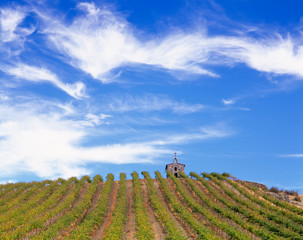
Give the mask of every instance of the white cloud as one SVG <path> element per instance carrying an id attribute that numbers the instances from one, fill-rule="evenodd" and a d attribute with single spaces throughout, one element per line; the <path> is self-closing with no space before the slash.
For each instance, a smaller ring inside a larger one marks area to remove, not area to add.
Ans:
<path id="1" fill-rule="evenodd" d="M 182 134 L 169 136 L 163 135 L 155 137 L 158 140 L 148 141 L 133 141 L 126 143 L 118 143 L 103 145 L 88 146 L 84 145 L 85 139 L 89 139 L 91 133 L 91 127 L 64 115 L 57 111 L 50 111 L 40 113 L 39 107 L 44 108 L 44 106 L 25 104 L 20 104 L 20 106 L 11 106 L 8 102 L 5 106 L 2 102 L 0 106 L 0 175 L 4 178 L 6 177 L 11 178 L 20 174 L 29 173 L 45 178 L 78 176 L 90 173 L 89 164 L 104 163 L 120 164 L 133 163 L 152 163 L 158 160 L 163 154 L 167 154 L 173 152 L 170 148 L 170 144 L 184 144 L 192 141 L 226 137 L 232 133 L 223 126 L 215 126 L 202 128 L 193 133 Z M 92 125 L 96 126 L 111 116 L 100 114 L 88 114 L 84 116 L 83 121 L 91 121 Z M 102 138 L 102 132 L 98 132 L 97 136 Z"/>
<path id="2" fill-rule="evenodd" d="M 151 94 L 147 94 L 143 96 L 132 96 L 128 95 L 123 97 L 115 98 L 111 99 L 109 105 L 110 110 L 117 112 L 139 111 L 143 112 L 156 111 L 170 110 L 176 113 L 185 114 L 197 112 L 205 108 L 205 106 L 201 104 L 188 104 L 181 101 L 176 101 L 169 98 L 165 96 L 159 96 Z"/>
<path id="3" fill-rule="evenodd" d="M 6 181 L 0 181 L 0 184 L 5 184 L 12 183 L 16 183 L 17 181 L 18 180 L 10 179 Z"/>
<path id="4" fill-rule="evenodd" d="M 237 63 L 244 63 L 251 68 L 258 71 L 276 74 L 289 74 L 294 75 L 302 79 L 303 73 L 303 48 L 301 35 L 296 39 L 289 36 L 283 37 L 275 32 L 266 31 L 271 37 L 261 37 L 256 38 L 245 36 L 245 32 L 234 31 L 232 35 L 223 35 L 211 36 L 207 34 L 207 29 L 194 30 L 190 32 L 176 31 L 160 36 L 139 37 L 138 32 L 125 18 L 105 7 L 99 9 L 94 3 L 79 3 L 78 8 L 84 12 L 74 18 L 72 22 L 68 24 L 63 22 L 64 18 L 48 15 L 44 12 L 33 9 L 22 10 L 18 9 L 1 9 L 0 23 L 1 27 L 1 42 L 17 40 L 19 38 L 28 36 L 34 29 L 21 28 L 19 25 L 29 12 L 36 12 L 44 24 L 39 24 L 39 32 L 45 34 L 51 44 L 53 50 L 64 56 L 65 61 L 89 74 L 105 83 L 117 80 L 112 77 L 114 69 L 129 66 L 149 65 L 154 67 L 171 71 L 172 73 L 182 71 L 193 74 L 204 74 L 215 77 L 219 76 L 211 70 L 211 65 L 223 65 L 232 66 Z M 60 88 L 74 96 L 79 96 L 84 84 L 78 83 L 73 86 L 64 85 L 57 83 Z M 141 36 L 145 36 L 141 31 Z"/>
<path id="5" fill-rule="evenodd" d="M 255 70 L 265 72 L 277 74 L 290 74 L 303 77 L 303 46 L 290 37 L 284 38 L 275 33 L 272 38 L 261 38 L 257 40 L 240 34 L 236 36 L 208 36 L 205 31 L 186 33 L 180 31 L 161 37 L 156 36 L 147 41 L 142 40 L 135 35 L 133 27 L 123 18 L 105 8 L 100 10 L 93 4 L 83 3 L 78 6 L 87 12 L 86 16 L 78 16 L 71 25 L 67 25 L 57 20 L 50 23 L 44 31 L 57 51 L 64 54 L 67 61 L 105 83 L 113 80 L 108 76 L 113 69 L 129 65 L 138 64 L 150 65 L 161 68 L 174 71 L 184 71 L 196 74 L 205 74 L 215 77 L 219 75 L 206 68 L 211 65 L 232 65 L 236 63 L 244 63 Z"/>
<path id="6" fill-rule="evenodd" d="M 93 114 L 89 113 L 85 116 L 86 120 L 87 121 L 83 121 L 83 124 L 86 126 L 98 126 L 102 124 L 109 124 L 109 122 L 105 121 L 108 117 L 109 118 L 113 116 L 106 114 L 102 114 L 102 113 L 98 115 Z"/>
<path id="7" fill-rule="evenodd" d="M 89 15 L 96 16 L 100 13 L 100 9 L 96 8 L 95 4 L 94 3 L 90 3 L 84 2 L 83 3 L 79 3 L 78 6 L 78 8 L 88 12 Z"/>
<path id="8" fill-rule="evenodd" d="M 26 16 L 24 12 L 16 10 L 10 9 L 1 9 L 0 12 L 0 17 L 1 35 L 1 39 L 3 42 L 7 42 L 15 40 L 18 36 L 15 32 L 18 26 L 23 20 L 25 17 Z"/>
<path id="9" fill-rule="evenodd" d="M 277 155 L 280 157 L 295 158 L 303 158 L 303 154 L 285 154 L 281 155 Z"/>
<path id="10" fill-rule="evenodd" d="M 210 39 L 214 48 L 213 51 L 219 55 L 224 56 L 229 62 L 241 62 L 245 63 L 252 68 L 259 71 L 277 74 L 291 74 L 302 78 L 303 74 L 302 63 L 303 65 L 303 45 L 297 44 L 295 40 L 290 37 L 284 38 L 279 35 L 276 38 L 265 38 L 257 40 L 249 38 L 237 37 L 218 37 Z"/>
<path id="11" fill-rule="evenodd" d="M 202 127 L 195 132 L 194 133 L 180 134 L 171 135 L 171 136 L 164 138 L 160 140 L 154 141 L 151 143 L 158 145 L 179 144 L 183 144 L 192 141 L 203 140 L 217 138 L 222 138 L 233 135 L 234 133 L 233 131 L 223 124 L 219 124 L 212 126 L 208 126 Z"/>
<path id="12" fill-rule="evenodd" d="M 151 65 L 170 70 L 181 70 L 188 71 L 199 74 L 207 74 L 213 76 L 217 75 L 203 68 L 198 64 L 206 61 L 208 53 L 204 47 L 202 42 L 193 35 L 173 34 L 168 36 L 163 39 L 152 40 L 147 42 L 143 42 L 136 38 L 129 23 L 108 10 L 104 9 L 98 9 L 92 4 L 85 3 L 85 5 L 81 4 L 82 8 L 85 6 L 89 13 L 87 16 L 79 17 L 69 26 L 54 20 L 44 31 L 57 49 L 66 56 L 68 62 L 77 67 L 90 74 L 95 78 L 105 82 L 112 81 L 106 77 L 115 68 L 130 64 L 144 64 Z"/>
<path id="13" fill-rule="evenodd" d="M 0 93 L 0 100 L 3 101 L 8 101 L 9 99 L 9 97 L 7 95 L 3 94 Z"/>
<path id="14" fill-rule="evenodd" d="M 222 103 L 225 105 L 231 105 L 235 103 L 236 102 L 232 99 L 222 99 Z"/>
<path id="15" fill-rule="evenodd" d="M 90 172 L 86 165 L 90 163 L 112 163 L 116 164 L 123 163 L 133 163 L 152 162 L 154 158 L 167 151 L 148 144 L 140 143 L 118 144 L 93 147 L 81 147 L 81 143 L 86 136 L 86 129 L 76 121 L 69 120 L 65 120 L 52 113 L 40 115 L 34 115 L 33 112 L 26 112 L 11 108 L 7 106 L 0 106 L 1 112 L 6 114 L 1 116 L 0 129 L 0 160 L 1 168 L 0 172 L 2 176 L 13 176 L 24 173 L 29 172 L 41 177 L 56 177 L 60 176 L 65 177 L 84 175 Z"/>
<path id="16" fill-rule="evenodd" d="M 35 82 L 46 81 L 50 82 L 71 96 L 77 99 L 84 97 L 84 92 L 85 86 L 82 82 L 78 82 L 71 84 L 64 83 L 53 73 L 47 69 L 45 68 L 41 68 L 24 64 L 20 63 L 15 66 L 11 67 L 2 67 L 2 71 L 3 71 L 8 74 L 15 76 L 15 77 L 29 81 Z"/>
<path id="17" fill-rule="evenodd" d="M 190 32 L 174 31 L 160 37 L 156 35 L 144 39 L 136 35 L 137 30 L 118 13 L 104 7 L 99 9 L 94 3 L 79 3 L 77 7 L 85 13 L 74 17 L 72 22 L 68 24 L 56 16 L 52 16 L 40 11 L 30 9 L 26 11 L 7 9 L 1 9 L 1 41 L 14 41 L 20 37 L 29 35 L 34 30 L 19 28 L 17 36 L 17 27 L 26 16 L 26 12 L 35 12 L 45 24 L 41 24 L 39 31 L 46 35 L 53 50 L 63 56 L 65 61 L 105 83 L 115 81 L 113 70 L 121 67 L 147 65 L 171 71 L 172 73 L 181 71 L 193 74 L 204 74 L 214 77 L 219 76 L 211 70 L 211 65 L 223 65 L 232 66 L 237 63 L 244 63 L 251 68 L 258 71 L 276 74 L 289 74 L 294 75 L 302 79 L 303 73 L 303 47 L 301 39 L 295 39 L 290 36 L 284 37 L 272 31 L 272 37 L 261 37 L 257 39 L 247 36 L 243 33 L 235 31 L 232 35 L 223 35 L 211 36 L 207 34 L 207 29 L 194 30 Z M 72 86 L 56 83 L 62 89 L 72 95 L 79 97 L 84 84 L 78 83 Z"/>

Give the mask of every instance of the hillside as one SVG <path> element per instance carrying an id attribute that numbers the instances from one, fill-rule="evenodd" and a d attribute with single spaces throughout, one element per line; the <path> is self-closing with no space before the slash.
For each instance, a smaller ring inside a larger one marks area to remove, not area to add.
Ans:
<path id="1" fill-rule="evenodd" d="M 176 178 L 169 173 L 166 179 L 156 172 L 156 179 L 152 179 L 147 172 L 142 172 L 143 179 L 139 179 L 139 175 L 133 171 L 131 179 L 126 179 L 126 175 L 121 172 L 119 181 L 115 181 L 112 174 L 108 174 L 104 180 L 98 175 L 91 180 L 87 175 L 79 180 L 75 178 L 37 182 L 0 185 L 0 233 L 1 239 L 148 239 L 293 239 L 303 239 L 303 208 L 281 200 L 267 193 L 262 186 L 257 184 L 228 178 L 224 175 L 203 173 L 203 177 L 191 172 L 189 176 L 181 174 L 182 178 Z"/>

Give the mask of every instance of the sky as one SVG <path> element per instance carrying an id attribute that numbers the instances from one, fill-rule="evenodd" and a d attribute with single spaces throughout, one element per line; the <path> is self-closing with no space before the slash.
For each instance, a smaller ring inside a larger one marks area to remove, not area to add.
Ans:
<path id="1" fill-rule="evenodd" d="M 165 164 L 171 163 L 176 151 L 180 162 L 186 165 L 185 172 L 228 172 L 235 177 L 285 189 L 303 190 L 303 26 L 302 1 L 262 0 L 173 0 L 161 1 L 115 0 L 111 1 L 41 0 L 23 0 L 17 1 L 1 0 L 0 8 L 0 182 L 36 181 L 54 178 L 101 174 L 104 178 L 109 172 L 118 177 L 121 171 L 129 174 L 133 171 L 165 172 Z"/>

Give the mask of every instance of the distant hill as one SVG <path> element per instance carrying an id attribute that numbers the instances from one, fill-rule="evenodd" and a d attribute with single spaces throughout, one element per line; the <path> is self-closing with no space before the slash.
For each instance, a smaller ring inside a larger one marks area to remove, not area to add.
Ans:
<path id="1" fill-rule="evenodd" d="M 237 180 L 228 174 L 204 173 L 200 176 L 194 173 L 187 175 L 181 173 L 181 178 L 176 178 L 169 171 L 166 179 L 157 171 L 153 180 L 147 172 L 142 172 L 142 180 L 137 173 L 133 171 L 131 179 L 127 179 L 125 174 L 121 172 L 119 181 L 115 181 L 112 174 L 108 174 L 104 181 L 99 174 L 92 179 L 87 176 L 80 178 L 60 179 L 53 181 L 48 180 L 40 182 L 8 184 L 0 185 L 0 239 L 140 239 L 144 240 L 153 239 L 237 239 L 241 240 L 250 239 L 303 239 L 303 206 L 292 204 L 301 201 L 303 196 L 292 196 L 292 192 L 282 193 L 270 193 L 265 186 L 261 184 Z"/>

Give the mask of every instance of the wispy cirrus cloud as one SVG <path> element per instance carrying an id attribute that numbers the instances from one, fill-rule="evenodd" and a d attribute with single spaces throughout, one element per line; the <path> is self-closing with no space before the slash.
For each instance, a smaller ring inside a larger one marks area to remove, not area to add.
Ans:
<path id="1" fill-rule="evenodd" d="M 90 147 L 84 147 L 81 145 L 89 132 L 96 119 L 94 118 L 92 123 L 92 114 L 84 116 L 82 121 L 67 118 L 58 111 L 44 112 L 40 113 L 39 106 L 28 104 L 26 109 L 22 103 L 20 107 L 0 104 L 0 162 L 2 166 L 1 171 L 1 176 L 11 176 L 23 173 L 29 173 L 34 174 L 40 177 L 63 177 L 78 176 L 88 174 L 91 170 L 86 166 L 90 163 L 111 163 L 115 164 L 151 162 L 153 158 L 165 151 L 144 143 L 113 144 Z M 109 116 L 99 115 L 99 119 L 104 119 Z M 84 124 L 84 121 L 91 124 Z"/>
<path id="2" fill-rule="evenodd" d="M 208 36 L 205 30 L 186 33 L 181 31 L 168 33 L 166 36 L 150 38 L 145 41 L 136 36 L 133 26 L 122 17 L 106 8 L 98 8 L 92 3 L 82 3 L 77 6 L 88 14 L 79 16 L 69 25 L 59 21 L 52 21 L 43 31 L 53 45 L 55 50 L 63 54 L 68 62 L 88 73 L 105 83 L 112 81 L 109 76 L 111 71 L 117 68 L 135 64 L 149 65 L 172 71 L 184 71 L 194 74 L 204 74 L 215 77 L 219 75 L 211 70 L 211 65 L 226 65 L 231 66 L 238 63 L 244 63 L 251 68 L 258 71 L 276 74 L 290 74 L 302 78 L 303 74 L 302 66 L 303 60 L 303 47 L 299 42 L 289 36 L 283 37 L 275 32 L 272 33 L 272 37 L 259 37 L 255 39 L 242 34 L 225 36 Z"/>
<path id="3" fill-rule="evenodd" d="M 225 105 L 231 105 L 235 103 L 236 101 L 232 99 L 222 99 L 222 103 Z"/>
<path id="4" fill-rule="evenodd" d="M 80 128 L 73 122 L 60 119 L 55 119 L 50 116 L 46 118 L 42 116 L 27 117 L 22 120 L 8 121 L 0 123 L 1 137 L 0 146 L 1 166 L 1 176 L 9 176 L 25 172 L 34 174 L 40 177 L 63 177 L 78 176 L 87 174 L 91 171 L 87 165 L 91 163 L 110 163 L 114 164 L 139 163 L 144 163 L 151 162 L 162 153 L 167 151 L 145 143 L 111 144 L 92 147 L 81 147 L 80 143 L 86 136 L 85 128 Z"/>
<path id="5" fill-rule="evenodd" d="M 278 157 L 292 158 L 303 158 L 303 154 L 282 154 L 277 156 L 280 156 Z"/>
<path id="6" fill-rule="evenodd" d="M 144 42 L 135 36 L 133 28 L 127 21 L 116 14 L 105 8 L 100 10 L 93 4 L 86 3 L 77 5 L 86 11 L 88 15 L 77 17 L 71 25 L 67 25 L 62 22 L 52 21 L 44 31 L 55 48 L 66 57 L 66 61 L 88 73 L 105 83 L 109 82 L 113 79 L 108 78 L 111 71 L 116 68 L 136 64 L 141 64 L 150 65 L 169 70 L 179 70 L 186 71 L 197 74 L 205 74 L 213 76 L 217 76 L 216 74 L 198 65 L 207 61 L 208 57 L 207 47 L 196 35 L 176 34 L 172 34 L 160 39 Z"/>
<path id="7" fill-rule="evenodd" d="M 26 26 L 22 26 L 23 21 L 25 20 L 28 15 L 30 11 L 24 8 L 17 5 L 13 8 L 9 7 L 0 9 L 0 53 L 5 51 L 5 57 L 18 56 L 24 49 L 24 44 L 28 37 L 36 30 L 36 26 L 32 25 Z"/>
<path id="8" fill-rule="evenodd" d="M 85 120 L 83 121 L 83 125 L 88 126 L 98 126 L 102 124 L 109 124 L 109 122 L 105 119 L 111 118 L 112 116 L 108 114 L 104 114 L 102 113 L 97 115 L 95 114 L 89 113 L 85 115 Z"/>
<path id="9" fill-rule="evenodd" d="M 8 74 L 16 77 L 16 78 L 28 81 L 35 82 L 47 81 L 64 91 L 71 96 L 77 99 L 79 99 L 85 96 L 84 92 L 85 86 L 82 82 L 78 82 L 71 84 L 64 83 L 58 78 L 56 74 L 53 73 L 47 69 L 42 67 L 31 66 L 26 64 L 20 63 L 15 66 L 8 66 L 2 67 L 2 71 Z"/>
<path id="10" fill-rule="evenodd" d="M 158 111 L 169 110 L 175 113 L 182 114 L 187 114 L 196 112 L 200 111 L 206 107 L 201 104 L 189 104 L 179 100 L 174 100 L 166 96 L 157 95 L 151 94 L 146 94 L 142 96 L 134 96 L 128 95 L 117 97 L 110 98 L 110 102 L 108 103 L 108 107 L 111 111 L 116 112 L 127 112 L 132 111 L 145 112 Z"/>
<path id="11" fill-rule="evenodd" d="M 0 104 L 0 161 L 1 167 L 0 172 L 3 177 L 7 176 L 10 177 L 23 173 L 30 173 L 44 178 L 49 177 L 53 178 L 60 177 L 80 176 L 92 172 L 88 164 L 101 163 L 123 164 L 132 163 L 153 163 L 161 158 L 165 154 L 172 153 L 171 144 L 186 144 L 192 141 L 226 137 L 233 133 L 227 128 L 217 125 L 209 127 L 203 127 L 193 132 L 187 133 L 182 133 L 169 136 L 165 135 L 151 136 L 154 140 L 144 141 L 139 141 L 133 140 L 126 143 L 117 142 L 110 144 L 101 144 L 95 143 L 91 146 L 85 144 L 85 139 L 89 138 L 92 127 L 96 131 L 95 126 L 110 118 L 110 116 L 102 114 L 97 115 L 93 114 L 86 114 L 82 117 L 82 121 L 67 116 L 57 109 L 51 111 L 43 112 L 40 108 L 45 109 L 45 106 L 41 106 L 29 103 L 25 106 L 23 102 L 18 108 L 17 103 L 13 106 L 4 103 Z"/>
<path id="12" fill-rule="evenodd" d="M 16 32 L 18 26 L 26 16 L 25 12 L 16 10 L 15 9 L 11 9 L 7 8 L 9 9 L 1 9 L 0 11 L 0 15 L 1 39 L 2 42 L 7 42 L 15 40 L 18 38 L 18 34 Z"/>
<path id="13" fill-rule="evenodd" d="M 258 71 L 279 74 L 290 74 L 302 78 L 303 74 L 303 71 L 301 67 L 303 63 L 303 45 L 295 42 L 297 41 L 289 36 L 285 38 L 278 34 L 277 33 L 275 37 L 256 39 L 245 37 L 227 37 L 225 43 L 223 37 L 216 37 L 211 39 L 217 54 L 223 56 L 232 63 L 241 62 Z"/>
<path id="14" fill-rule="evenodd" d="M 235 134 L 235 132 L 224 124 L 215 124 L 217 125 L 207 126 L 201 127 L 197 129 L 197 131 L 191 133 L 183 134 L 177 134 L 166 137 L 160 140 L 153 141 L 152 143 L 157 145 L 178 144 L 183 144 L 189 142 L 200 140 L 205 140 L 217 138 L 222 138 L 230 136 L 234 134 Z"/>
<path id="15" fill-rule="evenodd" d="M 303 75 L 302 65 L 303 61 L 303 46 L 300 37 L 294 38 L 289 35 L 285 37 L 276 32 L 268 33 L 267 37 L 261 34 L 255 39 L 244 32 L 234 31 L 228 35 L 207 35 L 207 27 L 189 32 L 185 32 L 180 29 L 176 31 L 170 31 L 165 35 L 144 37 L 144 33 L 137 35 L 135 27 L 117 12 L 111 10 L 105 6 L 101 8 L 92 3 L 85 2 L 77 5 L 78 9 L 82 12 L 77 15 L 68 24 L 63 19 L 56 16 L 49 15 L 42 10 L 32 9 L 25 11 L 9 9 L 2 9 L 1 25 L 2 23 L 1 37 L 2 41 L 16 41 L 18 37 L 16 30 L 28 12 L 36 12 L 44 24 L 40 25 L 38 31 L 46 36 L 47 42 L 43 42 L 43 48 L 47 44 L 54 52 L 56 56 L 60 55 L 66 62 L 100 80 L 104 83 L 115 81 L 112 76 L 115 69 L 136 65 L 138 69 L 142 64 L 173 72 L 180 71 L 195 74 L 208 75 L 214 77 L 219 77 L 217 73 L 212 70 L 212 66 L 217 65 L 233 66 L 240 62 L 257 71 L 281 75 L 290 74 L 302 79 Z M 31 32 L 30 29 L 21 28 L 25 31 Z"/>

